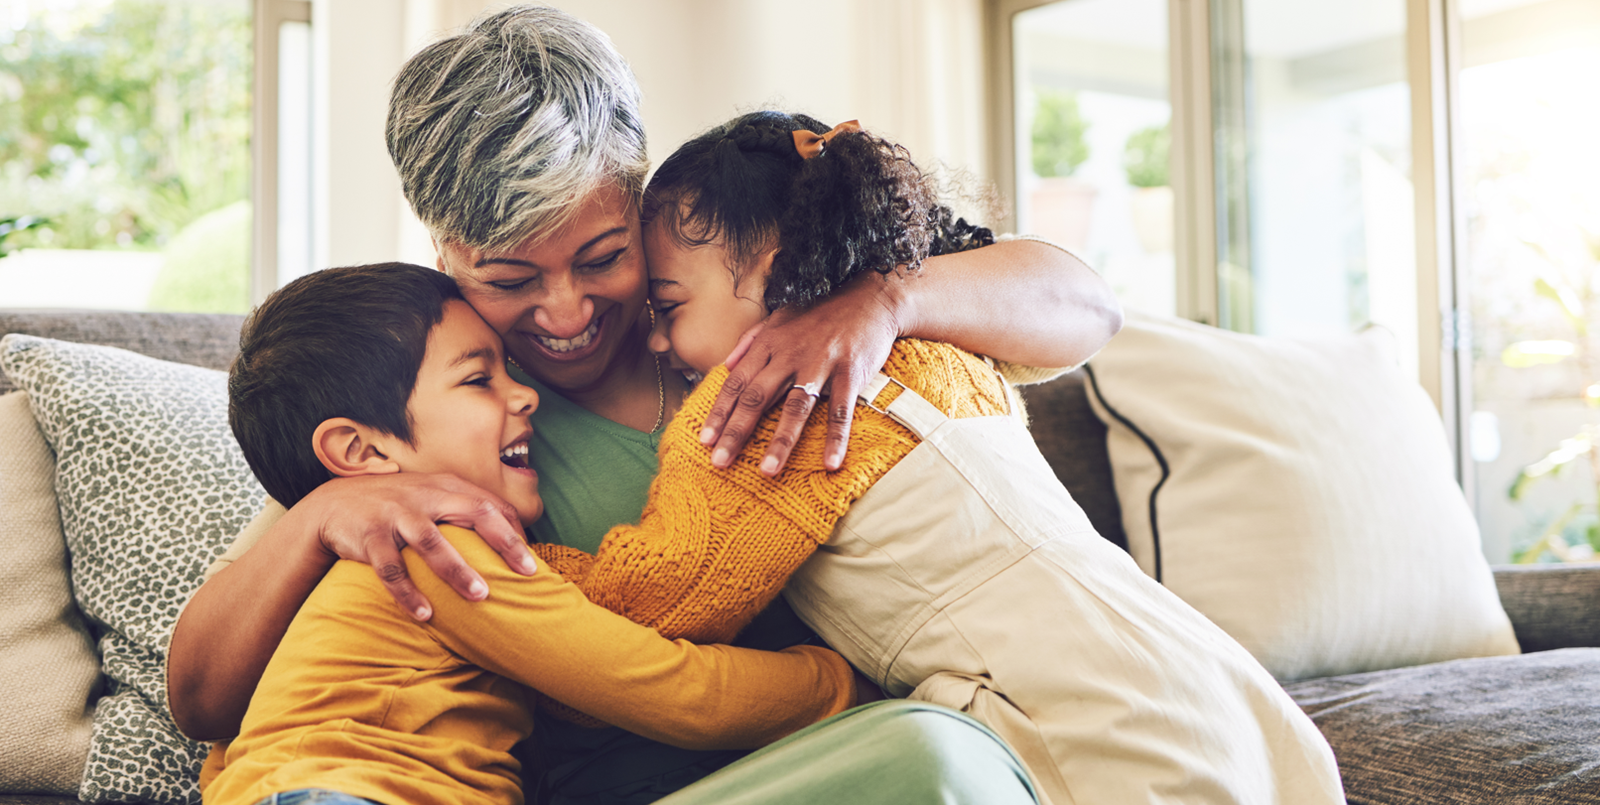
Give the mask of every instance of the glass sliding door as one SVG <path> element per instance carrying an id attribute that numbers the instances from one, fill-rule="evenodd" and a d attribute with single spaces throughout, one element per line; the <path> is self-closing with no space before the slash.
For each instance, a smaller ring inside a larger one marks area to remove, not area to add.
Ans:
<path id="1" fill-rule="evenodd" d="M 1210 0 L 1210 15 L 1219 324 L 1240 331 L 1293 336 L 1346 332 L 1375 322 L 1394 330 L 1403 345 L 1417 343 L 1414 200 L 1411 181 L 1410 96 L 1405 67 L 1405 0 L 1313 4 L 1295 0 Z M 1415 350 L 1410 351 L 1408 369 L 1415 374 Z"/>
<path id="2" fill-rule="evenodd" d="M 1128 309 L 1171 315 L 1175 310 L 1173 195 L 1169 174 L 1170 121 L 1167 0 L 1064 0 L 1023 11 L 1010 18 L 1015 99 L 1016 207 L 1019 231 L 1045 236 L 1076 253 L 1105 276 Z"/>
<path id="3" fill-rule="evenodd" d="M 1460 262 L 1472 332 L 1471 453 L 1476 465 L 1475 499 L 1490 561 L 1576 561 L 1592 559 L 1600 543 L 1600 519 L 1596 507 L 1600 460 L 1600 230 L 1600 4 L 1589 0 L 1463 0 L 1460 5 L 1462 56 L 1459 125 L 1456 135 L 1465 230 Z"/>

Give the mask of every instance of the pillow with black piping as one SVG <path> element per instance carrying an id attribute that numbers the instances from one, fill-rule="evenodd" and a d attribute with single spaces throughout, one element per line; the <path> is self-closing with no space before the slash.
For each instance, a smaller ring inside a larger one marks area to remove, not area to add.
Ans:
<path id="1" fill-rule="evenodd" d="M 1142 568 L 1237 639 L 1281 681 L 1416 665 L 1458 658 L 1518 653 L 1519 649 L 1481 550 L 1476 522 L 1454 478 L 1452 461 L 1438 415 L 1421 387 L 1401 375 L 1388 331 L 1316 340 L 1274 339 L 1238 334 L 1181 320 L 1132 315 L 1116 338 L 1089 363 L 1091 405 L 1108 428 L 1107 445 L 1130 552 Z"/>

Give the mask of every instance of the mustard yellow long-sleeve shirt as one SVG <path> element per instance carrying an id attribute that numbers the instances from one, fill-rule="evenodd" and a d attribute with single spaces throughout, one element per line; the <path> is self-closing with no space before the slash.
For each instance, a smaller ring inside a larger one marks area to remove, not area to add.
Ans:
<path id="1" fill-rule="evenodd" d="M 465 602 L 436 577 L 413 552 L 404 552 L 409 573 L 436 608 L 431 621 L 420 625 L 401 611 L 368 566 L 339 561 L 301 608 L 266 670 L 236 738 L 226 749 L 219 772 L 214 753 L 203 798 L 208 805 L 247 805 L 268 794 L 304 788 L 327 788 L 385 803 L 522 803 L 518 767 L 508 749 L 531 731 L 528 686 L 564 704 L 649 737 L 695 749 L 758 747 L 849 707 L 856 696 L 850 668 L 833 652 L 806 646 L 774 654 L 667 640 L 652 630 L 589 603 L 575 585 L 546 569 L 532 577 L 517 576 L 474 534 L 444 525 L 443 534 L 487 580 L 492 596 L 482 603 Z"/>

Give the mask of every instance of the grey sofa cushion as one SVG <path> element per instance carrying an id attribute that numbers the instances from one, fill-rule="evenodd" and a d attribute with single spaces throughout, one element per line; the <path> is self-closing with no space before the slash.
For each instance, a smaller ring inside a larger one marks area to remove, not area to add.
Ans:
<path id="1" fill-rule="evenodd" d="M 1285 688 L 1328 738 L 1338 759 L 1349 800 L 1353 805 L 1535 805 L 1600 801 L 1600 649 L 1576 648 L 1514 656 L 1465 659 L 1420 666 L 1290 683 Z"/>
<path id="2" fill-rule="evenodd" d="M 237 353 L 239 333 L 244 317 L 230 314 L 144 313 L 79 310 L 40 310 L 0 309 L 0 335 L 14 332 L 67 341 L 120 347 L 152 357 L 226 371 Z M 14 385 L 0 370 L 0 394 L 12 390 Z"/>

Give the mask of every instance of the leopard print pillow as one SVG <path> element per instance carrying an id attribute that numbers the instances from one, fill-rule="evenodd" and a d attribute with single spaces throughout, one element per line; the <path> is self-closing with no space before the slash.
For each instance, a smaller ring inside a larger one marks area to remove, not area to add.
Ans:
<path id="1" fill-rule="evenodd" d="M 0 368 L 29 395 L 36 418 L 57 459 L 55 484 L 69 553 L 74 594 L 95 633 L 108 686 L 96 709 L 90 751 L 78 796 L 89 802 L 199 803 L 198 773 L 208 747 L 180 736 L 166 707 L 164 667 L 167 642 L 183 603 L 200 583 L 204 569 L 262 506 L 264 497 L 227 425 L 226 373 L 157 360 L 123 350 L 13 334 L 0 339 Z"/>

